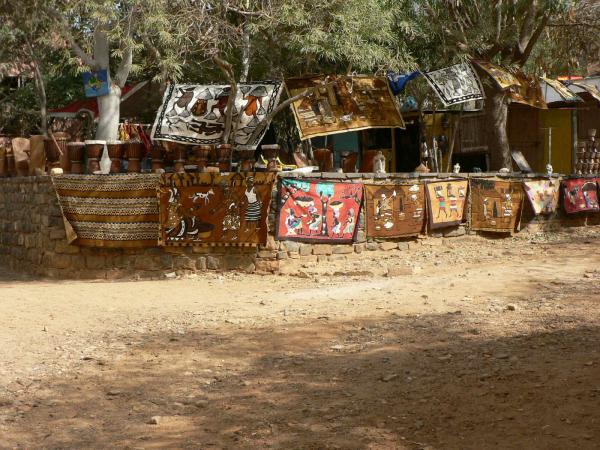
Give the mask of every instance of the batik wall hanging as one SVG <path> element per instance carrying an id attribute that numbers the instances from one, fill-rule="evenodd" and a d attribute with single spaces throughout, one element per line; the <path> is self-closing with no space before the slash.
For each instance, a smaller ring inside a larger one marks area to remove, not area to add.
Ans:
<path id="1" fill-rule="evenodd" d="M 225 118 L 231 89 L 230 85 L 177 85 L 173 84 L 166 89 L 161 106 L 156 117 L 152 131 L 151 139 L 170 141 L 196 145 L 221 143 L 225 125 Z M 262 139 L 264 132 L 253 141 L 249 142 L 250 137 L 257 127 L 278 104 L 281 92 L 281 81 L 266 81 L 238 85 L 233 114 L 234 130 L 232 141 L 239 145 L 255 145 Z"/>
<path id="2" fill-rule="evenodd" d="M 501 67 L 488 62 L 478 61 L 472 61 L 476 64 L 490 76 L 496 83 L 501 90 L 505 90 L 511 87 L 518 87 L 520 84 L 520 82 L 513 74 Z"/>
<path id="3" fill-rule="evenodd" d="M 468 180 L 448 180 L 446 181 L 426 183 L 426 190 L 428 199 L 429 221 L 429 227 L 433 229 L 462 224 L 464 211 L 464 207 L 467 196 Z"/>
<path id="4" fill-rule="evenodd" d="M 558 206 L 560 191 L 560 181 L 557 179 L 550 179 L 546 180 L 539 180 L 527 181 L 523 183 L 524 189 L 527 194 L 528 198 L 533 210 L 536 215 L 547 214 L 551 214 L 555 212 Z"/>
<path id="5" fill-rule="evenodd" d="M 471 229 L 475 230 L 499 232 L 514 232 L 520 220 L 521 209 L 523 198 L 523 190 L 520 182 L 505 181 L 490 179 L 481 179 L 475 178 L 470 180 L 470 192 L 471 208 L 470 223 Z"/>
<path id="6" fill-rule="evenodd" d="M 277 235 L 279 240 L 299 240 L 317 242 L 347 243 L 353 241 L 359 217 L 363 194 L 363 185 L 351 183 L 336 183 L 317 180 L 299 180 L 283 178 L 281 182 L 280 193 L 280 206 Z"/>
<path id="7" fill-rule="evenodd" d="M 545 101 L 539 80 L 533 76 L 527 76 L 521 72 L 515 72 L 514 74 L 515 78 L 519 80 L 519 85 L 511 87 L 508 91 L 509 98 L 513 102 L 519 103 L 542 109 L 547 109 L 547 105 Z"/>
<path id="8" fill-rule="evenodd" d="M 287 90 L 290 97 L 311 89 L 317 88 L 312 95 L 301 99 L 291 104 L 300 136 L 302 140 L 314 137 L 371 128 L 404 128 L 404 124 L 399 107 L 391 91 L 386 77 L 358 76 L 334 76 L 330 77 L 317 76 L 302 78 L 292 78 L 285 81 Z"/>
<path id="9" fill-rule="evenodd" d="M 159 174 L 116 174 L 111 176 L 103 175 L 59 175 L 52 178 L 64 218 L 69 243 L 75 241 L 76 245 L 99 247 L 141 247 L 156 246 L 158 241 L 158 204 L 156 193 L 159 183 Z"/>
<path id="10" fill-rule="evenodd" d="M 478 75 L 469 63 L 461 63 L 445 68 L 430 72 L 422 73 L 428 82 L 446 107 L 449 106 L 475 100 L 480 100 L 484 98 L 482 85 Z"/>
<path id="11" fill-rule="evenodd" d="M 562 183 L 564 195 L 564 203 L 565 211 L 569 214 L 581 212 L 598 212 L 600 209 L 598 202 L 597 183 L 599 179 L 591 178 L 580 178 L 565 180 Z"/>
<path id="12" fill-rule="evenodd" d="M 267 221 L 273 186 L 277 174 L 263 173 L 232 174 L 224 175 L 212 173 L 163 174 L 160 180 L 159 198 L 160 212 L 160 225 L 159 244 L 166 246 L 205 245 L 234 245 L 245 246 L 266 244 L 268 228 Z"/>
<path id="13" fill-rule="evenodd" d="M 365 185 L 366 205 L 366 219 L 367 235 L 371 237 L 390 238 L 413 236 L 423 233 L 425 224 L 425 196 L 424 185 L 416 182 L 403 184 Z"/>

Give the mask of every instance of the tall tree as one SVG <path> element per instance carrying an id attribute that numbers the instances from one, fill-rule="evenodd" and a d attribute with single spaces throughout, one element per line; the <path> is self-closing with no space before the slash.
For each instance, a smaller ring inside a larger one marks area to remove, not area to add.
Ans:
<path id="1" fill-rule="evenodd" d="M 174 30 L 169 19 L 173 11 L 170 2 L 163 0 L 124 0 L 117 2 L 110 0 L 100 0 L 91 2 L 83 0 L 59 0 L 56 8 L 46 8 L 47 13 L 51 17 L 76 58 L 85 67 L 92 70 L 108 70 L 110 85 L 109 95 L 98 97 L 99 119 L 96 134 L 96 139 L 116 139 L 118 134 L 121 94 L 131 74 L 152 63 L 159 67 L 159 77 L 165 78 L 181 69 L 180 63 L 168 56 L 169 51 L 159 51 L 165 48 L 175 49 L 185 37 L 181 30 Z"/>
<path id="2" fill-rule="evenodd" d="M 477 59 L 496 63 L 509 67 L 523 68 L 529 62 L 534 51 L 552 22 L 566 19 L 578 3 L 573 0 L 407 0 L 404 5 L 415 24 L 415 28 L 424 30 L 420 37 L 428 42 L 425 49 L 446 63 L 466 59 Z M 493 168 L 512 167 L 512 163 L 507 133 L 508 99 L 506 93 L 489 84 L 486 90 L 486 113 L 490 121 L 488 141 Z M 423 42 L 417 42 L 419 48 L 423 49 Z"/>
<path id="3" fill-rule="evenodd" d="M 0 60 L 25 68 L 33 78 L 37 99 L 40 119 L 39 124 L 39 132 L 45 134 L 47 130 L 47 101 L 46 82 L 44 74 L 46 70 L 45 63 L 51 59 L 60 47 L 60 42 L 52 32 L 48 20 L 38 14 L 41 4 L 39 0 L 22 1 L 18 0 L 0 0 Z"/>

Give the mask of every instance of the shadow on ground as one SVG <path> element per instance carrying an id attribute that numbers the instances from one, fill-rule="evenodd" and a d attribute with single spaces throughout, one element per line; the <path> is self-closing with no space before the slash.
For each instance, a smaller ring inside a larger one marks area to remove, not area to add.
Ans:
<path id="1" fill-rule="evenodd" d="M 181 335 L 147 335 L 127 343 L 128 351 L 111 361 L 89 360 L 79 373 L 44 382 L 33 398 L 24 395 L 0 409 L 0 433 L 6 437 L 0 448 L 152 448 L 411 449 L 542 449 L 597 448 L 600 437 L 600 362 L 597 344 L 600 340 L 600 328 L 567 322 L 563 329 L 497 338 L 486 335 L 485 325 L 465 314 L 451 314 L 407 317 L 389 316 L 384 319 L 333 323 L 323 320 L 282 329 L 241 330 L 234 328 Z M 159 416 L 156 424 L 147 424 L 153 416 Z"/>

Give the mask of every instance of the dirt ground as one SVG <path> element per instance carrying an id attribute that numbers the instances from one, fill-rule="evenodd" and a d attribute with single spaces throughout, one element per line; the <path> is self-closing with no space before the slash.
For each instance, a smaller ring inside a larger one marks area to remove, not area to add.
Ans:
<path id="1" fill-rule="evenodd" d="M 408 251 L 370 252 L 319 264 L 299 261 L 294 275 L 209 274 L 185 279 L 145 282 L 56 282 L 2 278 L 0 286 L 0 449 L 37 449 L 207 449 L 586 449 L 600 448 L 600 229 L 568 229 L 558 234 L 524 234 L 508 239 L 473 237 L 426 241 Z"/>

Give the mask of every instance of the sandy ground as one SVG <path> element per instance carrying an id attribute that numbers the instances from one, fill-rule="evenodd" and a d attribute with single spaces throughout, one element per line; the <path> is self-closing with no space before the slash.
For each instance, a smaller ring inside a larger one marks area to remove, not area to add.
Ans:
<path id="1" fill-rule="evenodd" d="M 168 281 L 95 283 L 0 279 L 0 449 L 192 448 L 373 449 L 589 449 L 600 448 L 600 275 L 600 229 L 573 229 L 551 235 L 522 235 L 507 239 L 468 237 L 449 241 L 429 240 L 411 251 L 373 252 L 320 264 L 300 262 L 294 276 L 218 274 Z"/>

